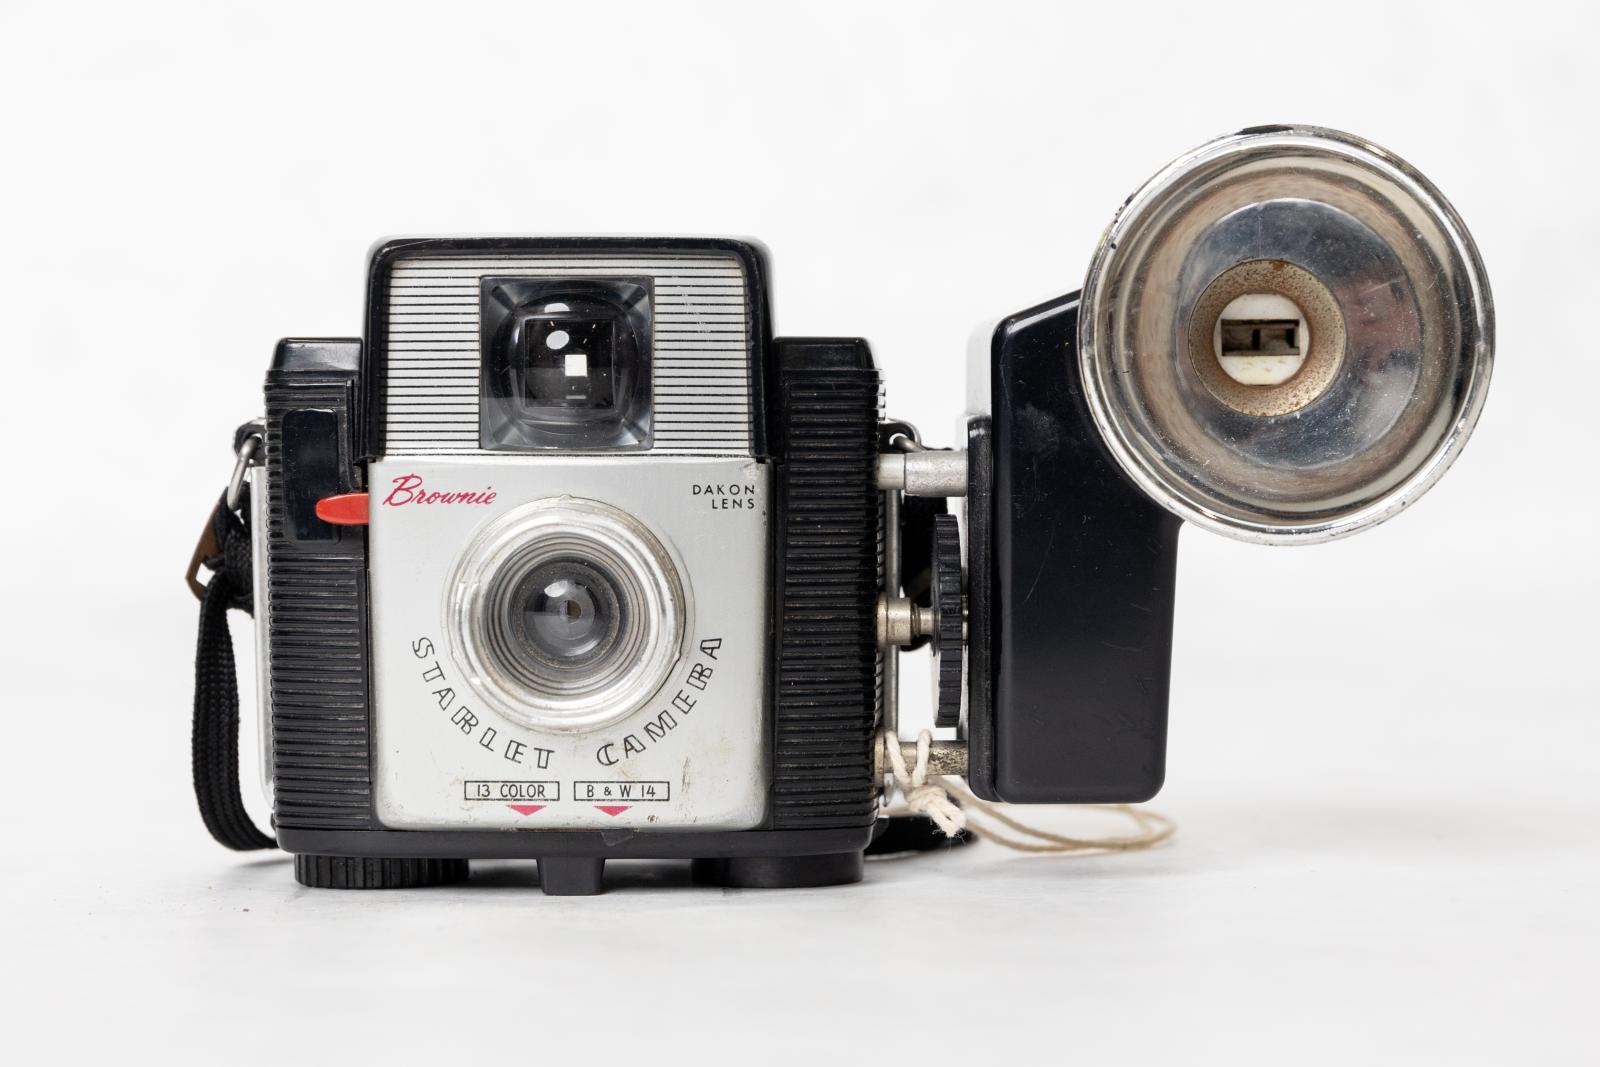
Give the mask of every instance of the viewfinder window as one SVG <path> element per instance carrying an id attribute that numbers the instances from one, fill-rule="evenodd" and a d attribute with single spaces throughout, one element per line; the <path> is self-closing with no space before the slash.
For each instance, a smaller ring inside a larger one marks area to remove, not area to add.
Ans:
<path id="1" fill-rule="evenodd" d="M 483 383 L 480 426 L 483 447 L 507 450 L 559 449 L 616 450 L 649 448 L 651 436 L 651 322 L 649 281 L 637 279 L 561 279 L 485 278 L 482 284 Z"/>
<path id="2" fill-rule="evenodd" d="M 522 331 L 524 373 L 524 400 L 531 406 L 571 407 L 594 410 L 612 410 L 615 405 L 615 324 L 610 320 L 611 307 L 604 305 L 574 308 L 569 302 L 553 303 L 525 324 Z"/>

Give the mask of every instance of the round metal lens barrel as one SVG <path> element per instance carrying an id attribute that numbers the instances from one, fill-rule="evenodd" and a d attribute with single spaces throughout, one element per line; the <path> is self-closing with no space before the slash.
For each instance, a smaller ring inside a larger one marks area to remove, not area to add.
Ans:
<path id="1" fill-rule="evenodd" d="M 648 530 L 624 513 L 594 500 L 563 497 L 533 502 L 502 517 L 478 534 L 467 548 L 447 591 L 445 609 L 450 636 L 475 688 L 499 710 L 529 725 L 558 730 L 593 729 L 631 714 L 656 693 L 676 663 L 688 624 L 685 591 L 668 552 Z"/>
<path id="2" fill-rule="evenodd" d="M 1487 278 L 1467 230 L 1443 196 L 1414 169 L 1383 149 L 1348 134 L 1309 126 L 1252 129 L 1210 142 L 1173 162 L 1130 198 L 1108 230 L 1088 272 L 1080 314 L 1079 359 L 1088 406 L 1108 447 L 1129 477 L 1167 509 L 1193 523 L 1245 540 L 1278 544 L 1327 540 L 1374 525 L 1409 505 L 1443 473 L 1470 435 L 1484 400 L 1492 363 L 1493 313 Z"/>

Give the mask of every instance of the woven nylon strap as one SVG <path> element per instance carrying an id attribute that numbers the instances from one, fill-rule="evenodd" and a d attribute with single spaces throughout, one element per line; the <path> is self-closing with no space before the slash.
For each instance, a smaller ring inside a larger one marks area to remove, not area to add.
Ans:
<path id="1" fill-rule="evenodd" d="M 224 846 L 241 851 L 276 847 L 274 839 L 258 830 L 245 809 L 241 793 L 238 750 L 239 708 L 236 666 L 226 613 L 231 609 L 253 613 L 252 555 L 248 517 L 248 498 L 241 502 L 243 516 L 232 513 L 221 498 L 210 520 L 218 554 L 204 563 L 213 573 L 202 598 L 196 659 L 192 752 L 194 790 L 202 818 L 211 835 Z"/>

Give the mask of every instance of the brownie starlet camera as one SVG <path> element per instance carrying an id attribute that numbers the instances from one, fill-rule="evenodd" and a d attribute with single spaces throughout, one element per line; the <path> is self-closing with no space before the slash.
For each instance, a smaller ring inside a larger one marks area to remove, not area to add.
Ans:
<path id="1" fill-rule="evenodd" d="M 371 255 L 364 338 L 281 341 L 265 381 L 265 418 L 239 432 L 239 471 L 196 559 L 218 572 L 204 592 L 195 779 L 208 826 L 233 847 L 270 846 L 238 804 L 236 738 L 213 627 L 230 606 L 255 609 L 262 737 L 276 838 L 307 886 L 408 887 L 461 879 L 473 858 L 535 858 L 546 893 L 598 893 L 608 858 L 688 859 L 697 880 L 741 887 L 853 882 L 877 833 L 890 763 L 917 755 L 987 800 L 1029 803 L 1137 802 L 1155 794 L 1163 779 L 1177 538 L 1183 521 L 1264 544 L 1316 542 L 1369 527 L 1414 502 L 1461 450 L 1482 405 L 1491 367 L 1492 305 L 1481 264 L 1462 222 L 1433 186 L 1400 159 L 1356 137 L 1308 127 L 1265 127 L 1221 138 L 1178 158 L 1124 204 L 1094 256 L 1083 289 L 1002 319 L 971 363 L 965 441 L 941 450 L 884 413 L 879 373 L 864 339 L 773 336 L 764 250 L 746 241 L 692 238 L 428 238 L 385 241 Z M 940 741 L 900 750 L 897 651 L 932 647 Z"/>

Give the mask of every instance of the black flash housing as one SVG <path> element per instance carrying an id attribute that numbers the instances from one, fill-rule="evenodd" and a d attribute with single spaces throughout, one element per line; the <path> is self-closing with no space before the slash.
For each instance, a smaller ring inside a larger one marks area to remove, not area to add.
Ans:
<path id="1" fill-rule="evenodd" d="M 969 673 L 968 698 L 969 787 L 983 799 L 1020 803 L 1102 803 L 1143 801 L 1160 791 L 1164 775 L 1179 520 L 1131 483 L 1108 452 L 1087 407 L 1077 358 L 1078 292 L 1006 317 L 992 333 L 986 367 L 994 400 L 992 415 L 969 421 L 968 566 Z"/>

